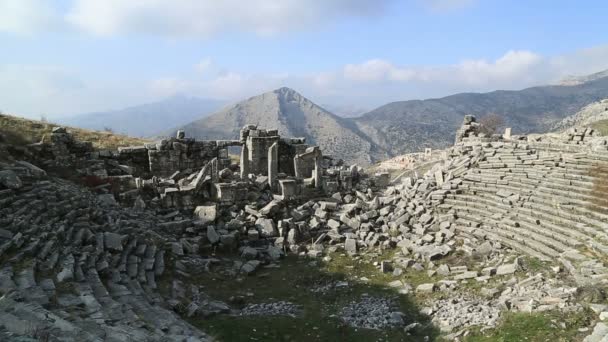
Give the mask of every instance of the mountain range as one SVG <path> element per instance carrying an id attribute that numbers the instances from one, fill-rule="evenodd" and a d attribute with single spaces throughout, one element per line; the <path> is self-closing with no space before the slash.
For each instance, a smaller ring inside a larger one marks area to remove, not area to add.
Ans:
<path id="1" fill-rule="evenodd" d="M 108 130 L 136 137 L 149 137 L 171 127 L 176 127 L 200 118 L 206 115 L 216 111 L 226 104 L 224 101 L 177 95 L 160 101 L 129 107 L 124 109 L 102 112 L 97 112 L 82 114 L 56 119 L 61 124 L 96 130 Z"/>
<path id="2" fill-rule="evenodd" d="M 601 77 L 583 83 L 572 85 L 554 85 L 533 87 L 516 91 L 495 91 L 487 93 L 463 93 L 436 99 L 404 101 L 390 103 L 373 110 L 360 117 L 352 119 L 360 131 L 381 148 L 385 150 L 391 155 L 399 155 L 405 153 L 419 151 L 425 147 L 436 148 L 443 148 L 453 143 L 455 132 L 461 123 L 464 114 L 472 114 L 481 117 L 493 113 L 503 117 L 507 126 L 512 128 L 514 133 L 548 132 L 560 120 L 575 113 L 588 104 L 608 97 L 608 77 Z"/>
<path id="3" fill-rule="evenodd" d="M 387 104 L 359 116 L 351 117 L 339 116 L 314 103 L 294 90 L 285 87 L 246 99 L 208 115 L 214 107 L 218 109 L 220 105 L 219 101 L 194 99 L 187 100 L 175 99 L 109 113 L 95 113 L 75 118 L 81 121 L 65 122 L 77 126 L 97 129 L 116 124 L 122 128 L 120 132 L 142 136 L 173 135 L 177 129 L 184 129 L 188 136 L 203 139 L 229 139 L 238 137 L 239 131 L 245 124 L 258 124 L 261 128 L 278 129 L 282 136 L 305 137 L 309 143 L 320 145 L 326 154 L 342 158 L 351 163 L 367 164 L 401 154 L 420 151 L 427 147 L 435 149 L 447 147 L 453 143 L 455 133 L 465 114 L 473 114 L 480 117 L 490 114 L 503 116 L 506 126 L 513 128 L 513 134 L 550 131 L 563 119 L 576 113 L 588 104 L 608 98 L 608 71 L 591 75 L 566 79 L 559 84 L 533 87 L 521 90 L 501 90 L 485 93 L 462 93 L 435 99 L 400 101 Z"/>

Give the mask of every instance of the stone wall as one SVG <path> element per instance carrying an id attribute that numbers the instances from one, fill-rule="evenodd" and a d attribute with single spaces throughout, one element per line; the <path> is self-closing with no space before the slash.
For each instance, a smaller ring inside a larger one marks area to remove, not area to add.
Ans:
<path id="1" fill-rule="evenodd" d="M 189 138 L 173 138 L 162 140 L 156 143 L 142 146 L 119 148 L 118 160 L 134 168 L 136 176 L 154 176 L 167 177 L 178 171 L 195 170 L 201 168 L 214 158 L 218 159 L 220 169 L 227 167 L 230 163 L 228 152 L 228 147 L 241 145 L 239 141 L 227 140 L 198 141 Z"/>

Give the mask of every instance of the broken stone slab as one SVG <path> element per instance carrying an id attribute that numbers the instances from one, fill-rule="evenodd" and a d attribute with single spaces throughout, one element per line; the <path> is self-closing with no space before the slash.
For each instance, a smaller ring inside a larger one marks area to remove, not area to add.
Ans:
<path id="1" fill-rule="evenodd" d="M 431 293 L 435 291 L 436 287 L 434 283 L 424 283 L 426 284 L 421 284 L 416 287 L 416 292 L 419 293 Z"/>
<path id="2" fill-rule="evenodd" d="M 481 274 L 485 276 L 492 276 L 496 274 L 496 268 L 494 267 L 486 267 L 481 270 Z"/>
<path id="3" fill-rule="evenodd" d="M 272 219 L 266 218 L 258 218 L 255 223 L 256 227 L 258 228 L 260 232 L 263 237 L 277 237 L 278 235 L 278 230 L 275 223 Z"/>
<path id="4" fill-rule="evenodd" d="M 450 274 L 450 268 L 448 265 L 444 264 L 443 264 L 439 266 L 436 271 L 438 272 L 436 273 L 442 276 L 446 276 Z"/>
<path id="5" fill-rule="evenodd" d="M 338 231 L 341 225 L 340 222 L 337 221 L 333 219 L 329 219 L 327 223 L 327 225 L 328 227 L 337 231 Z"/>
<path id="6" fill-rule="evenodd" d="M 259 260 L 250 260 L 242 265 L 241 270 L 242 273 L 248 274 L 248 275 L 253 273 L 257 270 L 261 263 Z"/>
<path id="7" fill-rule="evenodd" d="M 583 341 L 584 342 L 600 342 L 605 341 L 607 336 L 608 336 L 608 324 L 602 322 L 598 322 L 595 326 L 591 335 L 587 336 Z"/>
<path id="8" fill-rule="evenodd" d="M 194 211 L 194 216 L 203 224 L 211 223 L 215 221 L 218 215 L 217 204 L 213 203 L 215 204 L 209 204 L 205 205 L 197 206 Z"/>
<path id="9" fill-rule="evenodd" d="M 66 281 L 72 280 L 74 277 L 74 266 L 75 260 L 72 254 L 70 252 L 64 259 L 62 263 L 62 270 L 57 274 L 56 278 L 59 283 Z"/>
<path id="10" fill-rule="evenodd" d="M 212 245 L 217 244 L 220 240 L 220 236 L 215 229 L 216 228 L 212 226 L 208 226 L 207 229 L 207 237 L 209 241 Z"/>
<path id="11" fill-rule="evenodd" d="M 273 200 L 270 202 L 265 206 L 261 209 L 259 210 L 259 214 L 264 216 L 268 216 L 273 214 L 280 210 L 282 203 L 282 201 L 277 200 Z"/>
<path id="12" fill-rule="evenodd" d="M 496 270 L 496 275 L 500 276 L 503 275 L 509 275 L 515 273 L 518 269 L 518 265 L 514 263 L 510 264 L 506 264 L 499 266 Z"/>
<path id="13" fill-rule="evenodd" d="M 454 279 L 455 280 L 459 280 L 472 279 L 477 277 L 478 276 L 478 272 L 476 271 L 466 271 L 455 276 Z"/>
<path id="14" fill-rule="evenodd" d="M 271 259 L 276 261 L 284 257 L 284 253 L 282 249 L 275 246 L 268 246 L 267 251 L 267 252 Z"/>
<path id="15" fill-rule="evenodd" d="M 126 236 L 114 233 L 109 232 L 105 232 L 104 235 L 104 240 L 105 248 L 117 251 L 122 251 L 123 249 L 123 243 L 126 237 Z"/>
<path id="16" fill-rule="evenodd" d="M 344 248 L 347 253 L 352 255 L 357 254 L 358 249 L 356 240 L 352 238 L 347 238 L 345 241 L 345 243 Z"/>
<path id="17" fill-rule="evenodd" d="M 17 189 L 22 188 L 23 184 L 21 180 L 14 171 L 10 170 L 4 170 L 0 171 L 0 184 L 9 189 Z"/>
<path id="18" fill-rule="evenodd" d="M 258 250 L 252 247 L 247 246 L 243 248 L 241 252 L 241 257 L 248 260 L 256 259 L 257 258 L 259 254 Z"/>

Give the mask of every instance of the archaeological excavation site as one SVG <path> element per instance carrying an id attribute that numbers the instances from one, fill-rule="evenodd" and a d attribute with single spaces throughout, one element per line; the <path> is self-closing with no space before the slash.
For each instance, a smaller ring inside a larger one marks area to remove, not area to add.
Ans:
<path id="1" fill-rule="evenodd" d="M 507 334 L 515 330 L 528 331 L 533 342 L 540 333 L 560 341 L 605 341 L 608 326 L 600 321 L 608 317 L 605 288 L 608 277 L 608 140 L 591 128 L 573 128 L 556 133 L 517 135 L 509 127 L 499 134 L 486 134 L 474 116 L 466 115 L 451 148 L 407 155 L 408 167 L 397 172 L 360 167 L 329 156 L 318 146 L 308 145 L 305 138 L 280 136 L 277 131 L 246 124 L 236 140 L 197 140 L 179 130 L 175 136 L 137 146 L 102 148 L 76 138 L 69 128 L 47 124 L 49 133 L 39 142 L 15 146 L 7 134 L 0 135 L 0 213 L 0 341 L 516 341 Z"/>

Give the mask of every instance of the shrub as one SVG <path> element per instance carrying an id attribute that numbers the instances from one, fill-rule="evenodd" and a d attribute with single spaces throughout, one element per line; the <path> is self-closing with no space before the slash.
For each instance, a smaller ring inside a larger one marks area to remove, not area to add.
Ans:
<path id="1" fill-rule="evenodd" d="M 480 128 L 480 132 L 487 134 L 485 135 L 490 135 L 498 133 L 502 129 L 503 129 L 505 125 L 505 121 L 502 116 L 492 113 L 483 117 L 479 120 Z"/>

